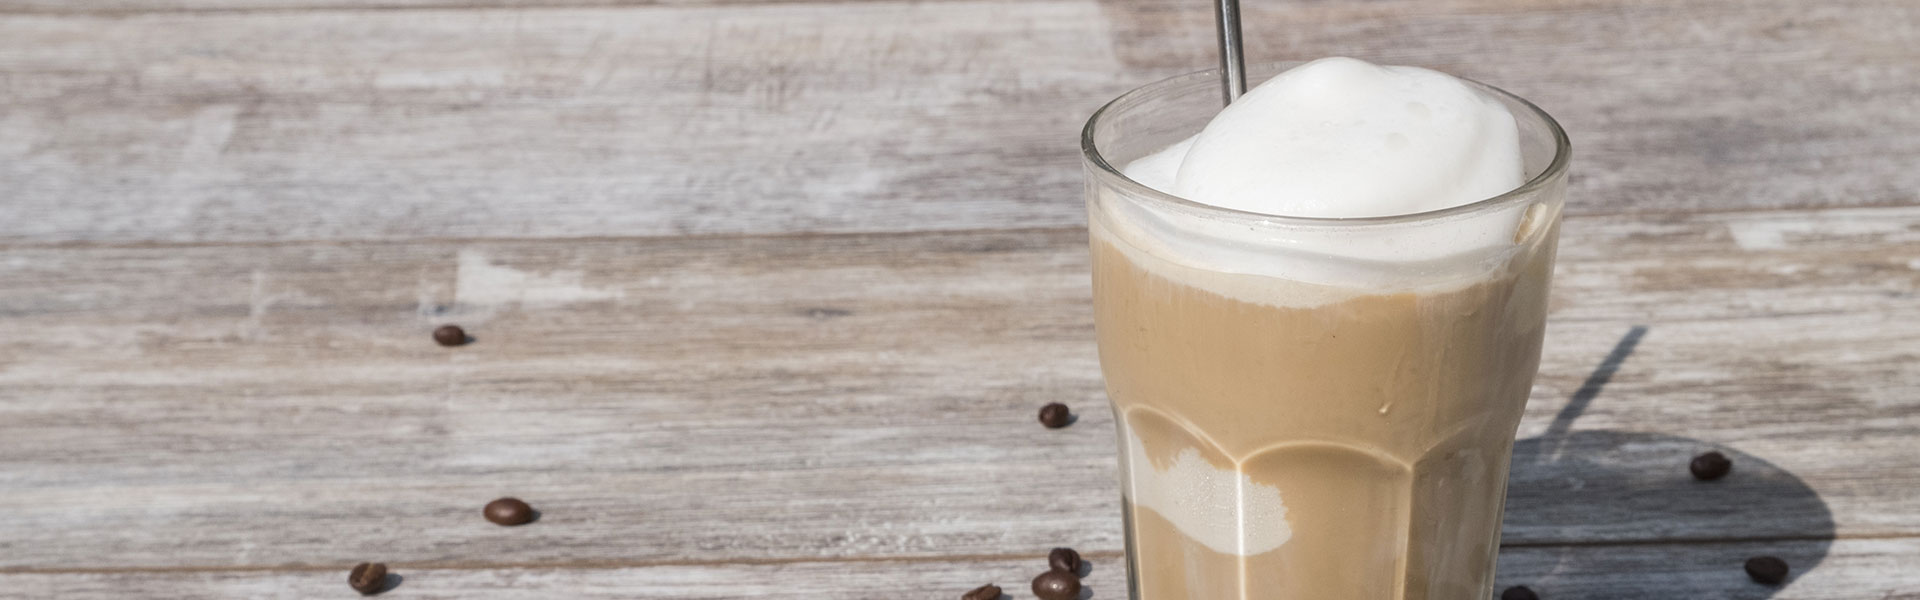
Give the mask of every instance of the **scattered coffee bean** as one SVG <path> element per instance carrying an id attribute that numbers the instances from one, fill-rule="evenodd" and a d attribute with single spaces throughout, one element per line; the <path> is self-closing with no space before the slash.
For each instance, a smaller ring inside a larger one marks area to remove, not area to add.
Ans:
<path id="1" fill-rule="evenodd" d="M 1702 454 L 1693 458 L 1689 466 L 1690 471 L 1695 478 L 1704 481 L 1710 481 L 1720 479 L 1728 474 L 1732 466 L 1731 461 L 1721 453 L 1716 451 Z"/>
<path id="2" fill-rule="evenodd" d="M 450 347 L 467 344 L 468 338 L 464 329 L 456 325 L 449 324 L 436 328 L 432 334 L 433 339 L 440 345 Z"/>
<path id="3" fill-rule="evenodd" d="M 972 590 L 964 594 L 961 598 L 963 600 L 997 600 L 1002 594 L 1002 590 L 997 586 L 992 584 L 988 584 Z"/>
<path id="4" fill-rule="evenodd" d="M 388 572 L 386 565 L 382 563 L 361 563 L 353 568 L 349 574 L 349 583 L 350 587 L 363 595 L 374 595 L 384 591 Z"/>
<path id="5" fill-rule="evenodd" d="M 1080 555 L 1071 548 L 1062 547 L 1053 549 L 1049 554 L 1048 562 L 1052 570 L 1061 571 L 1077 574 L 1080 568 L 1081 560 Z"/>
<path id="6" fill-rule="evenodd" d="M 489 521 L 498 525 L 507 526 L 514 526 L 529 523 L 533 518 L 533 510 L 527 503 L 515 498 L 508 497 L 495 500 L 487 504 L 483 510 L 484 517 Z"/>
<path id="7" fill-rule="evenodd" d="M 1539 600 L 1539 596 L 1532 590 L 1525 586 L 1515 586 L 1504 590 L 1500 596 L 1501 600 Z"/>
<path id="8" fill-rule="evenodd" d="M 1047 428 L 1056 429 L 1065 427 L 1071 423 L 1071 411 L 1066 405 L 1059 403 L 1051 403 L 1042 407 L 1039 413 L 1039 421 Z"/>
<path id="9" fill-rule="evenodd" d="M 1761 556 L 1748 559 L 1743 567 L 1752 580 L 1767 585 L 1777 585 L 1785 581 L 1789 572 L 1789 566 L 1784 560 L 1773 556 Z"/>
<path id="10" fill-rule="evenodd" d="M 1036 577 L 1032 583 L 1032 592 L 1042 600 L 1073 600 L 1078 597 L 1081 587 L 1080 579 L 1073 574 L 1061 571 L 1051 570 Z"/>

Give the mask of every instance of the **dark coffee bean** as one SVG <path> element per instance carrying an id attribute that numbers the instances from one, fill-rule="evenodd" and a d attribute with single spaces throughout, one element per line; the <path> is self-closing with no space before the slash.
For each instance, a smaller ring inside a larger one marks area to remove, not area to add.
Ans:
<path id="1" fill-rule="evenodd" d="M 483 510 L 484 517 L 490 522 L 504 526 L 514 526 L 529 523 L 533 518 L 533 510 L 527 503 L 515 498 L 508 497 L 498 499 L 487 504 Z"/>
<path id="2" fill-rule="evenodd" d="M 1048 562 L 1052 570 L 1061 571 L 1077 574 L 1080 568 L 1081 560 L 1080 556 L 1074 549 L 1062 547 L 1053 549 L 1049 554 Z"/>
<path id="3" fill-rule="evenodd" d="M 997 585 L 989 584 L 972 590 L 964 594 L 961 598 L 963 600 L 997 600 L 1002 594 L 1002 590 Z"/>
<path id="4" fill-rule="evenodd" d="M 1725 476 L 1730 472 L 1732 465 L 1730 459 L 1718 451 L 1702 454 L 1693 458 L 1689 466 L 1690 471 L 1695 478 L 1704 481 L 1716 480 Z"/>
<path id="5" fill-rule="evenodd" d="M 468 339 L 466 332 L 460 326 L 448 324 L 437 328 L 432 333 L 433 339 L 440 345 L 449 347 L 462 345 L 467 343 Z"/>
<path id="6" fill-rule="evenodd" d="M 1032 592 L 1042 600 L 1073 600 L 1078 597 L 1081 587 L 1080 579 L 1072 573 L 1051 570 L 1036 577 L 1032 583 Z"/>
<path id="7" fill-rule="evenodd" d="M 364 595 L 374 595 L 384 591 L 388 572 L 387 567 L 381 563 L 361 563 L 351 570 L 349 576 L 349 584 L 351 588 Z"/>
<path id="8" fill-rule="evenodd" d="M 1539 596 L 1532 590 L 1525 586 L 1515 586 L 1504 590 L 1500 596 L 1501 600 L 1539 600 Z"/>
<path id="9" fill-rule="evenodd" d="M 1756 582 L 1768 585 L 1778 585 L 1785 581 L 1789 572 L 1789 566 L 1784 560 L 1773 556 L 1760 556 L 1748 559 L 1744 566 L 1746 573 Z"/>
<path id="10" fill-rule="evenodd" d="M 1064 427 L 1070 424 L 1071 418 L 1071 411 L 1066 405 L 1059 403 L 1051 403 L 1042 407 L 1039 413 L 1039 421 L 1048 428 L 1056 429 Z"/>

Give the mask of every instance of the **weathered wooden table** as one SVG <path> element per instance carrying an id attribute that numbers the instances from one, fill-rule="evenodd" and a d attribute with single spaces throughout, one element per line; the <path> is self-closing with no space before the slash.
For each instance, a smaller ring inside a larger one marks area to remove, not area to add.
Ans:
<path id="1" fill-rule="evenodd" d="M 347 567 L 385 560 L 403 577 L 391 598 L 948 598 L 990 581 L 1021 597 L 1050 546 L 1073 545 L 1091 557 L 1093 598 L 1125 597 L 1111 430 L 1092 344 L 1077 129 L 1098 104 L 1139 83 L 1212 64 L 1208 3 L 1183 0 L 862 1 L 590 0 L 0 0 L 0 598 L 348 598 Z M 1250 55 L 1272 59 L 1340 54 L 1436 67 L 1505 86 L 1554 112 L 1576 140 L 1575 177 L 1542 372 L 1521 433 L 1499 577 L 1552 598 L 1920 599 L 1920 81 L 1920 3 L 1912 0 L 1249 0 Z M 529 499 L 544 515 L 527 527 L 499 528 L 480 519 L 479 506 L 503 494 Z M 1778 590 L 1749 582 L 1740 563 L 1758 553 L 1786 557 L 1797 579 Z M 1691 482 L 1685 462 L 1707 448 L 1733 454 L 1736 474 L 1714 485 Z M 1075 405 L 1081 422 L 1058 432 L 1034 423 L 1035 408 L 1053 400 Z M 444 321 L 465 324 L 478 340 L 457 350 L 432 345 L 427 331 Z M 1647 328 L 1625 360 L 1602 365 L 1637 325 Z"/>

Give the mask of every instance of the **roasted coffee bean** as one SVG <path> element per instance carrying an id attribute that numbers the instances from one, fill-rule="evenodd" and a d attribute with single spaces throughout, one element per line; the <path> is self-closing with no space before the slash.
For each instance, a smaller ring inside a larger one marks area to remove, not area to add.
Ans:
<path id="1" fill-rule="evenodd" d="M 1692 459 L 1689 469 L 1695 478 L 1704 481 L 1710 481 L 1719 479 L 1725 476 L 1730 472 L 1732 465 L 1731 460 L 1718 451 L 1699 455 Z"/>
<path id="2" fill-rule="evenodd" d="M 988 584 L 972 590 L 964 594 L 960 600 L 997 600 L 1002 594 L 1002 590 L 997 586 L 992 584 Z"/>
<path id="3" fill-rule="evenodd" d="M 1532 590 L 1525 586 L 1515 586 L 1504 590 L 1500 596 L 1501 600 L 1539 600 L 1539 596 Z"/>
<path id="4" fill-rule="evenodd" d="M 361 563 L 350 570 L 348 582 L 351 588 L 364 595 L 375 595 L 385 590 L 388 572 L 387 567 L 382 563 Z"/>
<path id="5" fill-rule="evenodd" d="M 448 324 L 435 329 L 432 334 L 433 339 L 440 345 L 449 347 L 462 345 L 468 343 L 468 338 L 464 329 L 456 325 Z"/>
<path id="6" fill-rule="evenodd" d="M 1782 559 L 1772 556 L 1761 556 L 1748 559 L 1743 567 L 1752 580 L 1767 585 L 1778 585 L 1785 581 L 1789 572 L 1789 565 Z"/>
<path id="7" fill-rule="evenodd" d="M 1062 547 L 1053 549 L 1049 554 L 1048 563 L 1052 570 L 1078 574 L 1081 562 L 1080 555 L 1071 548 Z"/>
<path id="8" fill-rule="evenodd" d="M 1078 597 L 1081 587 L 1080 579 L 1074 574 L 1061 571 L 1050 570 L 1034 578 L 1032 585 L 1032 592 L 1042 600 L 1073 600 Z"/>
<path id="9" fill-rule="evenodd" d="M 525 524 L 533 520 L 534 512 L 528 504 L 518 499 L 509 497 L 498 499 L 487 504 L 483 510 L 484 517 L 490 522 L 504 526 L 513 526 Z"/>
<path id="10" fill-rule="evenodd" d="M 1039 413 L 1039 421 L 1048 428 L 1055 429 L 1065 427 L 1071 423 L 1071 411 L 1066 405 L 1059 403 L 1051 403 L 1042 407 Z"/>

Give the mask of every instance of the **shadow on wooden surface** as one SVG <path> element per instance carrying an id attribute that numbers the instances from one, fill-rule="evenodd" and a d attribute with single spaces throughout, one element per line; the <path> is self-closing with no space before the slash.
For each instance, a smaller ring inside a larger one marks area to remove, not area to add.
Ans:
<path id="1" fill-rule="evenodd" d="M 1759 542 L 1764 549 L 1769 541 L 1790 548 L 1791 579 L 1804 575 L 1824 559 L 1836 533 L 1831 513 L 1819 494 L 1794 474 L 1761 458 L 1706 441 L 1660 433 L 1597 430 L 1572 432 L 1573 423 L 1598 396 L 1612 375 L 1620 369 L 1649 330 L 1645 326 L 1633 326 L 1570 399 L 1544 434 L 1516 442 L 1506 518 L 1508 527 L 1535 525 L 1548 519 L 1545 515 L 1565 510 L 1569 498 L 1585 498 L 1578 505 L 1600 510 L 1589 518 L 1609 522 L 1637 522 L 1648 530 L 1671 535 L 1670 543 Z M 1732 458 L 1734 472 L 1717 481 L 1695 481 L 1686 467 L 1691 456 L 1716 450 Z M 1752 525 L 1750 533 L 1736 533 L 1710 538 L 1692 538 L 1687 535 L 1699 521 L 1746 521 Z M 1677 565 L 1671 577 L 1687 577 L 1711 571 L 1711 565 Z M 1734 597 L 1744 599 L 1772 598 L 1774 589 L 1755 586 Z M 1562 553 L 1559 566 L 1548 571 L 1556 574 L 1574 554 Z M 1640 577 L 1659 578 L 1663 573 L 1642 573 Z"/>

